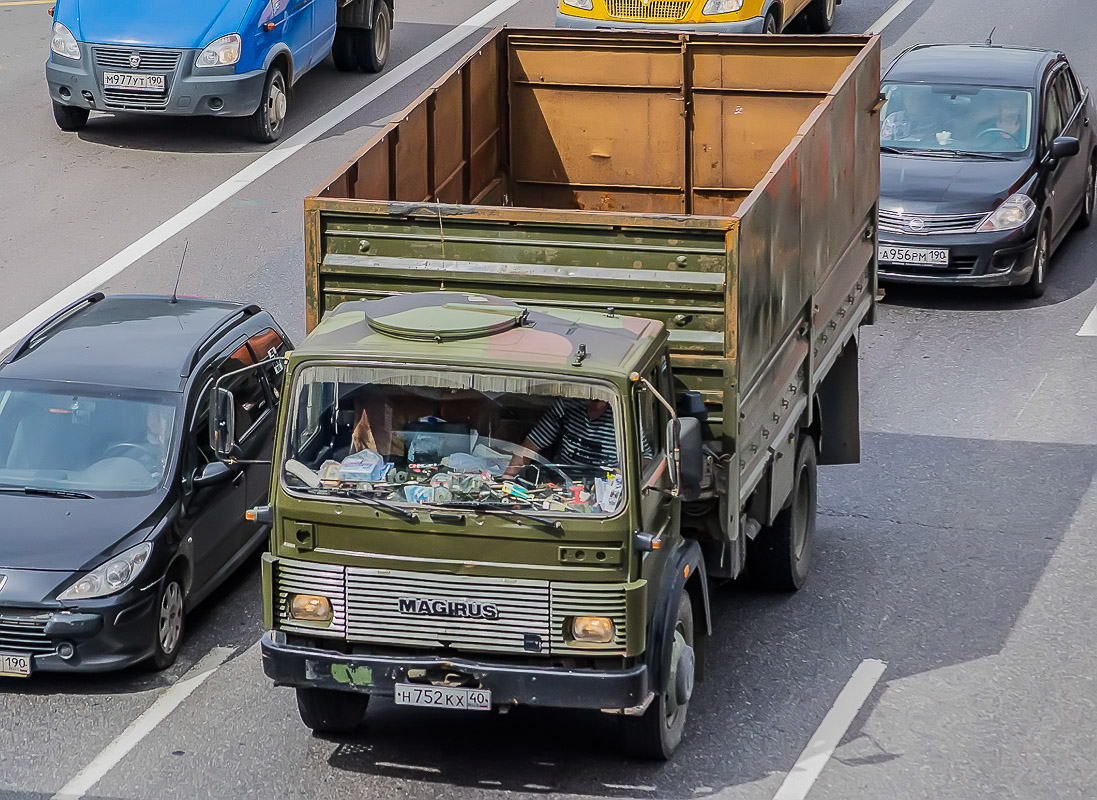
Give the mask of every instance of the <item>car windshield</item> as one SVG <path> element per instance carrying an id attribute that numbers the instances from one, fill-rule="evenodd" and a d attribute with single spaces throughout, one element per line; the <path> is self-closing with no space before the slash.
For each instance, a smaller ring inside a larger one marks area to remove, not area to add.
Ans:
<path id="1" fill-rule="evenodd" d="M 170 454 L 177 398 L 170 394 L 98 387 L 76 387 L 69 385 L 12 380 L 0 382 L 0 489 L 20 488 L 97 493 L 145 493 L 161 486 Z"/>
<path id="2" fill-rule="evenodd" d="M 1033 120 L 1034 96 L 1031 91 L 1008 88 L 890 83 L 883 86 L 886 101 L 881 114 L 881 143 L 887 149 L 935 153 L 998 156 L 1023 152 L 1030 148 Z"/>
<path id="3" fill-rule="evenodd" d="M 606 515 L 618 512 L 624 505 L 624 484 L 620 470 L 620 404 L 611 386 L 567 379 L 376 366 L 308 366 L 297 372 L 292 395 L 294 403 L 281 475 L 287 488 L 319 495 L 348 496 L 402 506 L 422 504 L 458 508 Z"/>

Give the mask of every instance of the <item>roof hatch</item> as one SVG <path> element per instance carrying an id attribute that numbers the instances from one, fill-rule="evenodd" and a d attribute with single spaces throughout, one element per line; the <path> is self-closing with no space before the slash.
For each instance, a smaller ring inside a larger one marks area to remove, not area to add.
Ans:
<path id="1" fill-rule="evenodd" d="M 452 341 L 492 336 L 521 326 L 528 310 L 510 301 L 491 296 L 450 292 L 430 292 L 397 295 L 370 302 L 366 305 L 365 318 L 370 327 L 379 333 L 396 338 L 431 341 Z"/>

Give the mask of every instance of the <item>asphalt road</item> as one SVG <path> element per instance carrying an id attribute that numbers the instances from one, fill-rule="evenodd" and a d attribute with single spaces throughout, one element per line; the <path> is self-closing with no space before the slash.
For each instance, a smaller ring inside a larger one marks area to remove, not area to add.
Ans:
<path id="1" fill-rule="evenodd" d="M 608 744 L 614 732 L 608 718 L 521 710 L 505 716 L 414 712 L 375 702 L 359 735 L 337 741 L 313 737 L 299 723 L 292 692 L 271 687 L 262 675 L 256 645 L 261 632 L 257 566 L 246 567 L 192 617 L 186 650 L 175 667 L 161 675 L 140 669 L 98 677 L 43 676 L 0 684 L 0 799 L 50 798 L 142 714 L 212 652 L 232 655 L 94 785 L 88 798 L 537 797 L 772 798 L 858 664 L 876 658 L 888 667 L 813 788 L 810 798 L 1097 798 L 1097 651 L 1097 600 L 1091 575 L 1097 560 L 1097 398 L 1097 338 L 1075 335 L 1097 302 L 1092 231 L 1070 236 L 1057 256 L 1045 298 L 1023 303 L 997 293 L 890 289 L 877 326 L 862 331 L 864 463 L 823 470 L 816 573 L 799 595 L 780 598 L 729 587 L 714 594 L 717 632 L 682 750 L 670 765 L 622 761 Z M 5 328 L 262 156 L 233 122 L 96 118 L 77 136 L 54 127 L 41 74 L 49 28 L 44 6 L 0 4 L 0 329 Z M 464 51 L 458 46 L 389 90 L 112 278 L 108 291 L 170 292 L 184 242 L 190 242 L 180 293 L 261 302 L 298 337 L 303 331 L 301 199 L 339 166 L 382 122 L 413 99 Z M 1087 84 L 1097 86 L 1092 0 L 1057 0 L 1034 12 L 1031 0 L 915 0 L 884 30 L 885 60 L 916 42 L 983 40 L 993 26 L 997 42 L 1062 48 Z M 393 39 L 393 65 L 411 58 L 487 4 L 482 0 L 404 0 Z M 326 64 L 307 77 L 292 111 L 291 132 L 301 129 L 377 78 L 341 74 Z M 839 31 L 862 32 L 889 8 L 892 0 L 847 0 L 839 10 Z M 498 20 L 517 24 L 552 25 L 552 4 L 522 0 Z"/>

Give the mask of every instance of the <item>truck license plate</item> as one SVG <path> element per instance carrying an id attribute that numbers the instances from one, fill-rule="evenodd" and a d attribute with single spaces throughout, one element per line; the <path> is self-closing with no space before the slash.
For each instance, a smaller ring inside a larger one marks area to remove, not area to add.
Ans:
<path id="1" fill-rule="evenodd" d="M 127 73 L 105 72 L 103 78 L 105 88 L 114 88 L 153 92 L 162 92 L 165 87 L 165 76 L 154 74 L 133 74 Z"/>
<path id="2" fill-rule="evenodd" d="M 928 266 L 949 266 L 949 250 L 941 248 L 915 248 L 885 245 L 879 245 L 878 258 L 880 263 Z"/>
<path id="3" fill-rule="evenodd" d="M 455 687 L 440 687 L 411 684 L 395 684 L 394 702 L 399 705 L 466 710 L 491 711 L 491 694 L 490 690 Z"/>
<path id="4" fill-rule="evenodd" d="M 0 652 L 0 676 L 17 677 L 28 677 L 31 673 L 31 659 L 30 655 L 19 654 Z"/>

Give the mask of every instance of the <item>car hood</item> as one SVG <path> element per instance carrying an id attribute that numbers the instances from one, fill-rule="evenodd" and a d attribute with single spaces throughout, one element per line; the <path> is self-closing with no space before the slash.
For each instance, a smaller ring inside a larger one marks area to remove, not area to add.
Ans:
<path id="1" fill-rule="evenodd" d="M 74 0 L 63 5 L 66 14 L 58 19 L 81 41 L 100 44 L 121 44 L 151 47 L 202 48 L 218 37 L 238 31 L 251 4 L 263 0 L 190 0 L 182 3 L 163 0 Z"/>
<path id="2" fill-rule="evenodd" d="M 1005 161 L 885 154 L 881 158 L 881 209 L 928 215 L 939 214 L 971 214 L 990 211 L 1023 186 L 1031 176 L 1034 168 L 1028 160 Z"/>
<path id="3" fill-rule="evenodd" d="M 0 517 L 4 522 L 0 538 L 0 568 L 75 572 L 95 568 L 129 538 L 134 538 L 134 544 L 144 538 L 143 533 L 158 518 L 165 494 L 159 493 L 134 497 L 84 499 L 68 499 L 18 494 L 0 493 Z"/>

